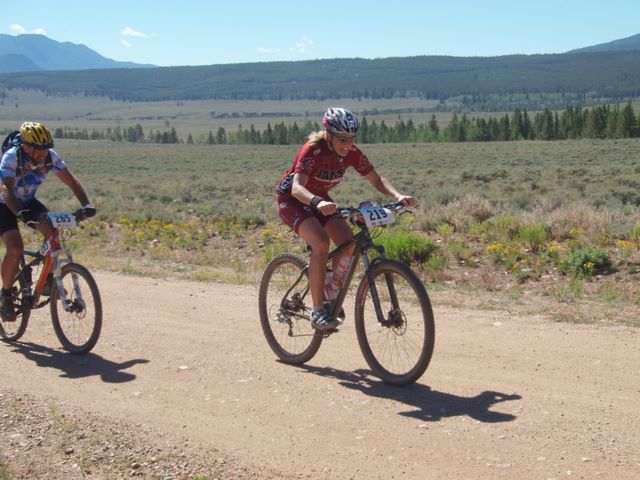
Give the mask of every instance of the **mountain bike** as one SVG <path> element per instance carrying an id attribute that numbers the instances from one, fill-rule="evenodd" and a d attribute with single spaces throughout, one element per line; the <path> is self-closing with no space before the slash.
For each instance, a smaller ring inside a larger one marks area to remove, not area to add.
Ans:
<path id="1" fill-rule="evenodd" d="M 76 227 L 84 218 L 82 209 L 75 212 L 49 212 L 38 222 L 49 222 L 53 228 L 53 234 L 45 240 L 37 251 L 24 250 L 16 278 L 17 285 L 13 287 L 14 297 L 14 305 L 17 315 L 16 321 L 6 321 L 0 318 L 0 337 L 12 342 L 19 340 L 26 331 L 32 310 L 41 308 L 49 304 L 52 323 L 57 337 L 66 351 L 80 355 L 88 353 L 96 344 L 100 335 L 102 324 L 102 305 L 98 287 L 91 273 L 83 266 L 73 261 L 70 249 L 65 246 L 64 230 Z M 34 287 L 32 279 L 39 269 L 39 275 Z"/>
<path id="2" fill-rule="evenodd" d="M 344 322 L 344 312 L 342 307 L 357 266 L 361 258 L 364 271 L 356 292 L 354 319 L 359 346 L 366 361 L 375 375 L 387 383 L 400 386 L 411 384 L 421 377 L 427 368 L 432 356 L 435 338 L 435 326 L 431 304 L 425 287 L 415 273 L 405 264 L 385 257 L 384 248 L 372 241 L 382 232 L 379 228 L 393 222 L 396 216 L 406 211 L 406 207 L 399 202 L 380 206 L 367 206 L 340 208 L 338 214 L 359 229 L 352 239 L 329 253 L 327 266 L 329 270 L 333 259 L 352 246 L 357 246 L 335 302 L 324 302 L 333 318 Z M 320 347 L 323 340 L 338 330 L 320 332 L 313 328 L 310 321 L 312 306 L 308 280 L 308 260 L 292 253 L 284 253 L 272 258 L 264 272 L 259 289 L 259 309 L 261 325 L 268 344 L 281 361 L 291 364 L 302 364 L 312 359 Z"/>

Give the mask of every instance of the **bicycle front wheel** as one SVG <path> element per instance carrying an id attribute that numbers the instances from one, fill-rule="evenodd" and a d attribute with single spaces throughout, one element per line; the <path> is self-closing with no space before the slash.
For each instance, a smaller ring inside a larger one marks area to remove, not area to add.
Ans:
<path id="1" fill-rule="evenodd" d="M 31 296 L 25 296 L 24 293 L 27 288 L 26 282 L 23 276 L 19 276 L 18 283 L 18 294 L 16 298 L 14 298 L 14 305 L 16 313 L 16 320 L 11 322 L 5 321 L 0 316 L 0 336 L 8 341 L 18 341 L 26 331 L 31 312 Z"/>
<path id="2" fill-rule="evenodd" d="M 310 308 L 305 302 L 310 301 L 310 297 L 307 274 L 303 273 L 307 263 L 302 257 L 286 253 L 275 257 L 267 266 L 262 277 L 259 294 L 259 309 L 261 325 L 268 344 L 277 356 L 284 362 L 292 364 L 301 364 L 307 362 L 317 353 L 322 341 L 322 335 L 316 333 L 310 322 L 309 316 Z"/>
<path id="3" fill-rule="evenodd" d="M 399 386 L 411 384 L 421 377 L 427 368 L 432 356 L 435 338 L 435 328 L 433 314 L 428 294 L 419 278 L 404 264 L 388 259 L 384 259 L 374 264 L 370 272 L 380 304 L 379 318 L 374 303 L 368 278 L 364 276 L 359 286 L 356 299 L 355 322 L 358 342 L 365 359 L 375 375 L 387 383 Z"/>
<path id="4" fill-rule="evenodd" d="M 102 323 L 102 304 L 97 284 L 88 270 L 79 264 L 71 263 L 62 267 L 61 279 L 66 297 L 64 304 L 60 297 L 57 282 L 53 283 L 51 294 L 51 313 L 52 321 L 56 335 L 64 348 L 71 353 L 81 355 L 90 351 L 95 345 L 100 335 Z"/>

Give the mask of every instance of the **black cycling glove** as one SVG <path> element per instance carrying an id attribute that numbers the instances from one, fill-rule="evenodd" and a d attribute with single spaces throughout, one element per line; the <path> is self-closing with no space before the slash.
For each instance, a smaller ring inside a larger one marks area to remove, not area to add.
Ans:
<path id="1" fill-rule="evenodd" d="M 75 213 L 78 220 L 84 220 L 88 218 L 92 217 L 96 215 L 96 208 L 93 207 L 89 205 L 83 207 Z"/>

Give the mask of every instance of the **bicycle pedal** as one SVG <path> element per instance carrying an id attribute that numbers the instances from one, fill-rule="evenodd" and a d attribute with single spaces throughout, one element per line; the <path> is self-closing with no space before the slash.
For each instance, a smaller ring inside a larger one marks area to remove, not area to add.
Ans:
<path id="1" fill-rule="evenodd" d="M 331 334 L 338 333 L 340 329 L 336 328 L 334 329 L 327 330 L 320 332 L 323 336 L 324 338 L 328 338 Z"/>

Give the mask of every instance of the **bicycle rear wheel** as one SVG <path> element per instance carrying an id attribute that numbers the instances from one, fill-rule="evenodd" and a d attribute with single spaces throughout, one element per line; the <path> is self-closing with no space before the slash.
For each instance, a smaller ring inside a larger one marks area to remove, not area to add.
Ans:
<path id="1" fill-rule="evenodd" d="M 25 298 L 24 292 L 27 287 L 23 276 L 18 277 L 18 286 L 19 290 L 17 295 L 14 299 L 14 303 L 17 316 L 15 321 L 11 322 L 6 322 L 0 316 L 0 336 L 7 341 L 17 341 L 22 337 L 26 330 L 31 312 L 31 296 L 26 296 Z"/>
<path id="2" fill-rule="evenodd" d="M 427 370 L 433 352 L 435 337 L 435 327 L 432 309 L 428 295 L 421 281 L 406 265 L 392 260 L 384 259 L 374 264 L 370 271 L 378 294 L 383 317 L 382 322 L 378 319 L 372 298 L 368 278 L 364 276 L 359 286 L 356 299 L 355 316 L 356 333 L 361 350 L 368 364 L 376 375 L 387 383 L 403 387 L 414 382 Z"/>
<path id="3" fill-rule="evenodd" d="M 87 269 L 78 264 L 71 263 L 62 267 L 61 279 L 66 296 L 66 305 L 63 305 L 58 292 L 58 285 L 54 281 L 51 293 L 51 316 L 55 332 L 63 347 L 68 351 L 74 354 L 86 354 L 94 347 L 100 335 L 102 323 L 102 307 L 100 295 L 96 282 Z"/>
<path id="4" fill-rule="evenodd" d="M 261 325 L 268 344 L 277 356 L 284 362 L 291 364 L 301 364 L 311 359 L 317 352 L 322 342 L 322 335 L 318 334 L 311 325 L 309 317 L 310 307 L 306 305 L 308 289 L 308 278 L 303 272 L 307 264 L 306 260 L 296 255 L 286 253 L 275 257 L 267 266 L 262 277 L 259 294 L 259 309 Z"/>

